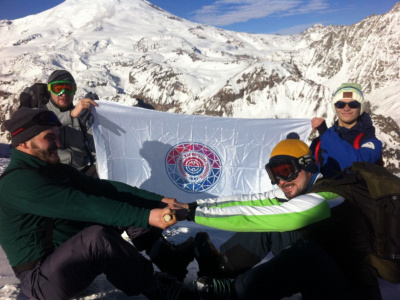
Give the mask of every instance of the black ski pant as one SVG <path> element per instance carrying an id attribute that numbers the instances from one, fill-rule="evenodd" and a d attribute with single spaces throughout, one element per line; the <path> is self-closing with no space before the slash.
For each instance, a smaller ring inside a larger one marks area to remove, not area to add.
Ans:
<path id="1" fill-rule="evenodd" d="M 41 262 L 32 270 L 16 273 L 21 282 L 21 288 L 24 294 L 30 298 L 52 300 L 72 298 L 88 287 L 97 276 L 103 273 L 112 284 L 129 296 L 140 294 L 152 281 L 154 271 L 152 263 L 140 254 L 136 248 L 121 237 L 121 231 L 116 228 L 97 225 L 93 225 L 83 230 L 69 239 Z"/>
<path id="2" fill-rule="evenodd" d="M 220 246 L 220 251 L 224 258 L 224 268 L 233 274 L 239 274 L 244 272 L 254 266 L 267 256 L 270 251 L 274 256 L 278 254 L 287 247 L 299 239 L 300 235 L 297 231 L 292 231 L 288 232 L 240 232 L 233 235 L 233 236 Z"/>
<path id="3" fill-rule="evenodd" d="M 339 299 L 344 300 L 351 299 L 348 282 L 333 260 L 320 245 L 312 241 L 300 239 L 267 262 L 259 265 L 238 276 L 234 282 L 235 289 L 238 299 L 281 299 L 297 293 L 301 293 L 304 300 L 320 300 Z"/>

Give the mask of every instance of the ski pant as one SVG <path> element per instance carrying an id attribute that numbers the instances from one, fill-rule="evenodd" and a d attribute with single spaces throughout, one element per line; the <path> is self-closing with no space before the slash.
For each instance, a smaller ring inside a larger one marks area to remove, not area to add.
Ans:
<path id="1" fill-rule="evenodd" d="M 238 276 L 234 282 L 235 289 L 238 299 L 280 299 L 298 293 L 302 293 L 302 299 L 307 300 L 351 299 L 349 287 L 346 278 L 336 265 L 332 258 L 323 249 L 320 245 L 312 241 L 300 239 L 298 241 L 267 262 L 259 265 Z"/>
<path id="2" fill-rule="evenodd" d="M 152 226 L 148 228 L 138 228 L 131 226 L 130 227 L 124 228 L 128 236 L 134 245 L 139 251 L 144 251 L 145 249 L 148 254 L 151 250 L 156 241 L 162 236 L 163 230 L 157 227 Z"/>
<path id="3" fill-rule="evenodd" d="M 232 274 L 239 274 L 244 272 L 251 268 L 265 258 L 270 251 L 274 255 L 278 254 L 287 247 L 299 239 L 299 233 L 296 231 L 291 231 L 289 232 L 253 232 L 255 233 L 240 232 L 235 234 L 228 240 L 220 246 L 220 251 L 224 258 L 224 263 L 225 269 L 229 271 Z"/>
<path id="4" fill-rule="evenodd" d="M 69 239 L 43 260 L 37 264 L 34 269 L 16 274 L 21 282 L 21 288 L 26 297 L 38 299 L 66 299 L 74 297 L 88 287 L 97 276 L 103 273 L 112 284 L 129 296 L 141 294 L 144 289 L 152 282 L 154 272 L 152 263 L 140 254 L 136 248 L 121 237 L 121 232 L 116 228 L 98 225 L 93 225 L 83 230 Z"/>

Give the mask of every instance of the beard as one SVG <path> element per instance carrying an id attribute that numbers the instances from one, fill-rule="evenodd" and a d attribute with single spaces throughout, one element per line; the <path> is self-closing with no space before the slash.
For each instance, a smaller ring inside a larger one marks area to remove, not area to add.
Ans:
<path id="1" fill-rule="evenodd" d="M 306 193 L 307 191 L 312 178 L 313 174 L 307 172 L 300 175 L 298 176 L 302 176 L 302 180 L 294 180 L 290 182 L 287 182 L 281 185 L 280 187 L 284 193 L 287 198 L 289 200 Z"/>
<path id="2" fill-rule="evenodd" d="M 284 192 L 284 193 L 288 200 L 292 199 L 298 196 L 306 193 L 308 186 L 308 184 L 307 183 L 303 183 L 303 185 L 297 187 L 296 191 L 294 191 Z"/>
<path id="3" fill-rule="evenodd" d="M 50 100 L 54 106 L 55 106 L 62 112 L 72 110 L 73 106 L 73 97 L 69 96 L 64 94 L 65 100 L 63 97 L 63 101 L 60 101 L 58 97 L 60 96 L 54 96 L 54 98 L 53 99 L 53 94 L 50 98 Z M 61 104 L 63 105 L 60 105 Z"/>
<path id="4" fill-rule="evenodd" d="M 40 159 L 45 162 L 49 163 L 50 164 L 56 164 L 60 163 L 60 159 L 57 152 L 58 148 L 57 146 L 52 147 L 47 150 L 47 151 L 42 149 L 32 141 L 31 146 L 33 150 L 34 154 L 34 156 Z"/>

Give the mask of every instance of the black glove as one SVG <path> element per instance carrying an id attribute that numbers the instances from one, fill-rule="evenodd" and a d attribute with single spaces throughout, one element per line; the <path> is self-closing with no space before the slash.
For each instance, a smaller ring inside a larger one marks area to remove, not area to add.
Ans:
<path id="1" fill-rule="evenodd" d="M 198 205 L 197 206 L 197 202 L 190 202 L 192 203 L 188 203 L 189 208 L 186 218 L 186 220 L 191 221 L 195 221 L 195 212 Z"/>
<path id="2" fill-rule="evenodd" d="M 96 93 L 88 92 L 85 96 L 84 98 L 88 98 L 92 100 L 99 100 L 99 98 L 97 94 Z"/>
<path id="3" fill-rule="evenodd" d="M 328 129 L 326 124 L 325 120 L 316 128 L 320 136 Z"/>
<path id="4" fill-rule="evenodd" d="M 84 109 L 79 113 L 78 118 L 81 123 L 86 125 L 88 129 L 89 128 L 90 128 L 92 124 L 93 124 L 95 119 L 91 112 L 87 109 Z"/>
<path id="5" fill-rule="evenodd" d="M 87 109 L 85 109 L 81 111 L 81 112 L 78 116 L 78 118 L 82 124 L 85 124 L 89 129 L 91 126 L 94 122 L 94 117 L 91 112 Z M 99 98 L 97 94 L 96 93 L 88 92 L 85 96 L 84 98 L 88 98 L 92 100 L 99 100 Z"/>

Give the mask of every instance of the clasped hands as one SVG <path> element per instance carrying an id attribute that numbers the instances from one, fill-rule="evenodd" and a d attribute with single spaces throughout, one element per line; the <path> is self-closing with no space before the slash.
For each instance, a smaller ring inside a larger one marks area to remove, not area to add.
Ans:
<path id="1" fill-rule="evenodd" d="M 155 208 L 150 211 L 149 224 L 155 226 L 159 228 L 164 229 L 175 224 L 179 221 L 186 220 L 186 218 L 189 208 L 187 204 L 179 202 L 177 202 L 175 198 L 170 198 L 164 197 L 160 203 L 160 208 Z"/>

